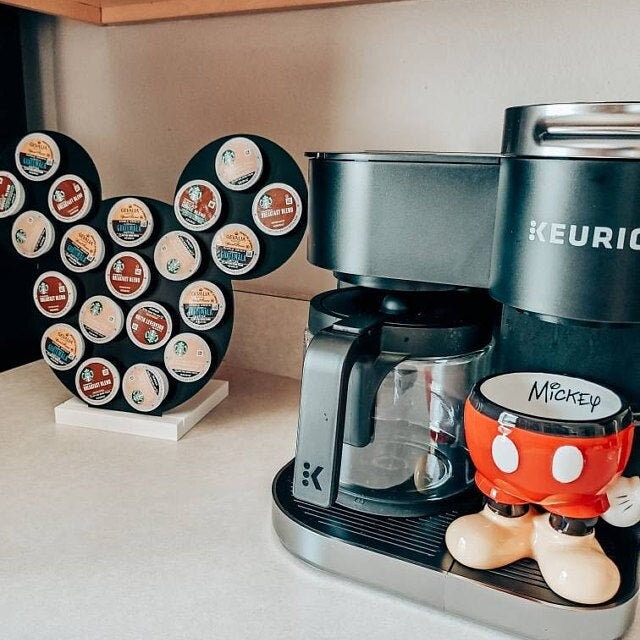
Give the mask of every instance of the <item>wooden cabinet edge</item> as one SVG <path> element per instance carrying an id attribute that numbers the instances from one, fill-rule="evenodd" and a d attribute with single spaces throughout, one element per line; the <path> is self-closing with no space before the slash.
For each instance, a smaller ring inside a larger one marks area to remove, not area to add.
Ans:
<path id="1" fill-rule="evenodd" d="M 215 0 L 2 0 L 1 4 L 72 19 L 97 25 L 115 25 L 200 17 L 245 14 L 351 5 L 389 2 L 397 0 Z"/>
<path id="2" fill-rule="evenodd" d="M 92 2 L 85 2 L 77 0 L 2 0 L 2 4 L 46 14 L 51 15 L 68 18 L 97 25 L 101 25 L 101 11 L 100 2 L 96 0 Z"/>

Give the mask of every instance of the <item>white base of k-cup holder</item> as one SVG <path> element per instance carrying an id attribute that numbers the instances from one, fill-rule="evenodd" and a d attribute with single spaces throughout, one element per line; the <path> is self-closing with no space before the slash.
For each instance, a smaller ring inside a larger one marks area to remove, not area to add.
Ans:
<path id="1" fill-rule="evenodd" d="M 182 437 L 229 395 L 229 381 L 213 379 L 191 398 L 179 406 L 159 416 L 124 412 L 89 406 L 77 398 L 72 398 L 55 407 L 55 419 L 56 425 L 74 426 L 176 441 Z"/>

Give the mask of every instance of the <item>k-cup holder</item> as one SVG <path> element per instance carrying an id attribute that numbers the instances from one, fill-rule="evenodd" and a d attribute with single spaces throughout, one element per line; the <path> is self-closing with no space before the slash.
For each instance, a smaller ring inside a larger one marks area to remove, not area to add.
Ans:
<path id="1" fill-rule="evenodd" d="M 43 130 L 13 141 L 0 155 L 0 247 L 37 267 L 33 296 L 42 354 L 56 376 L 70 391 L 92 406 L 157 415 L 189 400 L 212 378 L 229 345 L 234 319 L 233 280 L 264 276 L 282 265 L 297 248 L 305 232 L 307 191 L 303 175 L 290 155 L 275 143 L 257 136 L 233 135 L 209 143 L 190 160 L 177 183 L 174 205 L 138 195 L 126 195 L 102 200 L 99 173 L 87 152 L 76 141 L 59 133 Z"/>

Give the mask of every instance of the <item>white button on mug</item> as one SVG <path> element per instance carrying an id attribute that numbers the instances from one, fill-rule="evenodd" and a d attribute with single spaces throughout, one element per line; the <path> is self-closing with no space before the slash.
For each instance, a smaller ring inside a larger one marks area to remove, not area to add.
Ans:
<path id="1" fill-rule="evenodd" d="M 492 459 L 496 466 L 504 473 L 512 473 L 517 470 L 519 463 L 519 454 L 516 445 L 505 435 L 502 434 L 495 437 L 492 443 Z"/>
<path id="2" fill-rule="evenodd" d="M 584 467 L 584 460 L 582 454 L 578 448 L 574 446 L 560 446 L 554 454 L 552 465 L 552 475 L 554 479 L 561 483 L 566 484 L 574 481 L 580 477 Z"/>

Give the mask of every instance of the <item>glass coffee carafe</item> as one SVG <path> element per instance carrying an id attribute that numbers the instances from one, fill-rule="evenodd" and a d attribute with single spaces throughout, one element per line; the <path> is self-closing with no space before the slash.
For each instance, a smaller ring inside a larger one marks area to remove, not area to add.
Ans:
<path id="1" fill-rule="evenodd" d="M 363 512 L 401 516 L 420 515 L 442 508 L 442 502 L 462 493 L 472 486 L 474 472 L 466 447 L 463 425 L 463 404 L 475 382 L 490 373 L 491 337 L 494 306 L 484 294 L 469 290 L 442 290 L 402 293 L 357 287 L 351 287 L 319 295 L 312 300 L 303 379 L 303 393 L 298 442 L 305 444 L 305 428 L 315 429 L 311 437 L 316 463 L 307 462 L 324 492 L 327 478 L 321 471 L 332 470 L 331 479 L 339 478 L 333 490 L 338 503 Z M 331 410 L 326 411 L 317 394 L 335 394 L 336 444 L 324 436 Z M 336 379 L 336 387 L 328 387 L 326 380 Z M 318 409 L 308 408 L 315 401 Z M 331 366 L 336 369 L 332 379 Z M 322 449 L 328 450 L 324 459 Z"/>
<path id="2" fill-rule="evenodd" d="M 489 373 L 490 345 L 476 351 L 456 356 L 405 360 L 385 376 L 376 394 L 372 442 L 362 448 L 343 443 L 338 502 L 367 511 L 395 515 L 409 515 L 426 512 L 431 506 L 461 493 L 473 484 L 474 470 L 467 452 L 463 426 L 463 411 L 465 399 L 476 381 Z"/>

